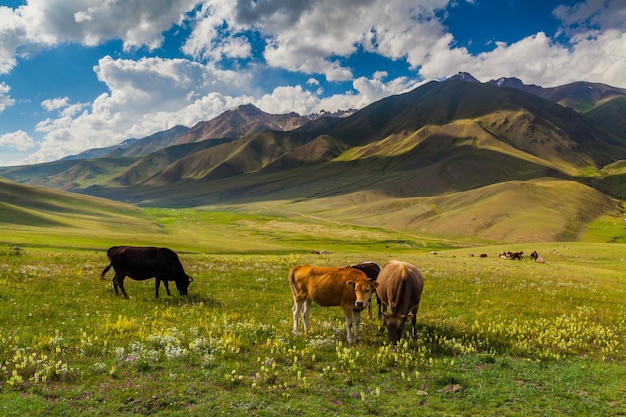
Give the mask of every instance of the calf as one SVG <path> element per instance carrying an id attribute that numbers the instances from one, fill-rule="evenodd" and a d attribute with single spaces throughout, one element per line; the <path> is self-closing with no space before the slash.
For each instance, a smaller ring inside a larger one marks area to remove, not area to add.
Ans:
<path id="1" fill-rule="evenodd" d="M 354 338 L 358 337 L 358 331 L 360 320 L 360 312 L 368 306 L 372 293 L 378 284 L 369 280 L 364 272 L 353 268 L 345 268 L 323 267 L 307 265 L 296 265 L 289 270 L 288 278 L 294 300 L 293 313 L 293 331 L 298 332 L 298 320 L 301 315 L 305 333 L 309 328 L 309 315 L 310 305 L 312 301 L 323 307 L 332 306 L 341 306 L 344 312 L 347 331 L 347 339 L 349 343 L 353 341 L 352 325 L 354 324 Z"/>

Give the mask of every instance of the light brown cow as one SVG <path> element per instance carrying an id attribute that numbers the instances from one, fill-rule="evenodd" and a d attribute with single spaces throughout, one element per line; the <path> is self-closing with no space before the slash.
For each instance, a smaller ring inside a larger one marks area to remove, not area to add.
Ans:
<path id="1" fill-rule="evenodd" d="M 404 325 L 408 317 L 411 317 L 412 323 L 412 336 L 416 337 L 417 333 L 416 326 L 416 317 L 423 288 L 423 279 L 421 273 L 415 266 L 405 262 L 399 261 L 391 261 L 382 267 L 377 280 L 378 286 L 376 290 L 382 309 L 382 324 L 387 327 L 391 344 L 395 346 L 403 334 Z M 389 314 L 387 311 L 387 307 L 391 310 Z"/>
<path id="2" fill-rule="evenodd" d="M 299 317 L 302 317 L 304 331 L 307 332 L 309 328 L 309 317 L 310 305 L 312 301 L 324 307 L 331 306 L 341 306 L 344 311 L 347 331 L 347 342 L 353 342 L 352 326 L 354 322 L 354 338 L 358 337 L 358 331 L 360 320 L 360 312 L 368 306 L 372 294 L 377 285 L 377 282 L 371 282 L 365 273 L 359 270 L 352 268 L 323 267 L 307 265 L 298 265 L 291 268 L 288 276 L 294 300 L 293 313 L 293 331 L 297 334 Z"/>

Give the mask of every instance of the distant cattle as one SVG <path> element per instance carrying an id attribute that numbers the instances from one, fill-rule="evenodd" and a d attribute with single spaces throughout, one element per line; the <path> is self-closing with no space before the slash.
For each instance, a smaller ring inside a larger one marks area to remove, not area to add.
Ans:
<path id="1" fill-rule="evenodd" d="M 171 295 L 167 281 L 174 281 L 180 295 L 187 295 L 189 285 L 194 279 L 186 274 L 176 253 L 170 249 L 166 248 L 148 247 L 115 246 L 108 249 L 107 256 L 110 262 L 101 273 L 102 280 L 112 266 L 115 272 L 113 280 L 113 287 L 117 296 L 119 287 L 124 297 L 129 298 L 124 288 L 124 280 L 126 276 L 136 280 L 144 280 L 156 277 L 155 296 L 159 298 L 159 287 L 162 280 L 168 295 Z"/>
<path id="2" fill-rule="evenodd" d="M 373 262 L 368 261 L 357 264 L 347 266 L 353 268 L 360 270 L 365 273 L 370 281 L 376 281 L 380 271 L 380 266 Z M 368 305 L 368 317 L 371 318 L 372 313 L 371 296 Z M 377 303 L 379 311 L 380 316 L 380 302 L 377 298 Z"/>
<path id="3" fill-rule="evenodd" d="M 293 313 L 293 331 L 298 332 L 298 320 L 301 315 L 305 333 L 309 328 L 309 321 L 310 305 L 312 301 L 323 307 L 336 306 L 341 306 L 344 312 L 347 331 L 347 339 L 349 343 L 357 337 L 360 320 L 360 312 L 367 307 L 377 283 L 370 281 L 365 273 L 357 269 L 348 267 L 344 268 L 311 266 L 312 265 L 296 265 L 289 270 L 288 278 L 294 300 Z M 354 333 L 351 331 L 354 323 Z"/>
<path id="4" fill-rule="evenodd" d="M 416 317 L 424 285 L 422 276 L 419 270 L 413 265 L 405 262 L 397 261 L 391 261 L 383 266 L 377 280 L 378 285 L 376 292 L 381 303 L 383 324 L 388 330 L 390 341 L 395 346 L 403 334 L 406 320 L 411 316 L 412 330 L 412 336 L 416 337 L 417 333 L 416 326 Z M 388 307 L 391 312 L 386 312 Z"/>
<path id="5" fill-rule="evenodd" d="M 499 257 L 505 259 L 517 260 L 521 260 L 522 259 L 523 251 L 519 252 L 513 252 L 507 251 L 509 252 L 500 252 Z"/>
<path id="6" fill-rule="evenodd" d="M 539 255 L 536 251 L 533 251 L 530 256 L 530 258 L 536 262 L 541 263 L 545 263 L 545 261 L 543 257 Z"/>
<path id="7" fill-rule="evenodd" d="M 481 256 L 479 257 L 483 258 L 487 258 L 489 256 L 485 253 L 483 253 L 479 255 Z"/>

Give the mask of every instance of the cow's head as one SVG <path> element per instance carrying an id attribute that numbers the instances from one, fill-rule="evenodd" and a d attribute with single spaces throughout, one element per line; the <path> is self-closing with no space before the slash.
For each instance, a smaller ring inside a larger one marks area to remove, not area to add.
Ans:
<path id="1" fill-rule="evenodd" d="M 193 282 L 193 278 L 187 274 L 183 274 L 183 277 L 180 278 L 175 281 L 176 286 L 181 296 L 186 296 L 188 293 L 188 288 L 191 282 Z"/>
<path id="2" fill-rule="evenodd" d="M 370 281 L 367 277 L 363 277 L 355 280 L 351 280 L 346 283 L 355 290 L 355 299 L 354 310 L 360 311 L 366 308 L 369 304 L 371 300 L 371 297 L 375 289 L 378 285 L 378 283 L 374 281 Z"/>
<path id="3" fill-rule="evenodd" d="M 406 321 L 409 316 L 405 315 L 401 315 L 390 313 L 384 312 L 383 317 L 384 323 L 387 328 L 389 335 L 390 341 L 394 347 L 402 337 L 404 332 L 404 326 Z"/>

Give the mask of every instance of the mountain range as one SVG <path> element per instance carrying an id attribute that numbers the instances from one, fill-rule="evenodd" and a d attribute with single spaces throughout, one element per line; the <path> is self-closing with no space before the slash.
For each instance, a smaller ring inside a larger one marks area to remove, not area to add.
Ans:
<path id="1" fill-rule="evenodd" d="M 303 214 L 334 221 L 374 226 L 399 228 L 426 234 L 468 236 L 491 241 L 538 241 L 577 240 L 588 223 L 605 215 L 622 216 L 620 202 L 626 199 L 626 90 L 600 84 L 582 82 L 549 88 L 524 84 L 516 78 L 503 78 L 482 84 L 465 72 L 446 80 L 429 82 L 407 93 L 388 97 L 357 111 L 339 115 L 326 114 L 310 116 L 266 114 L 252 105 L 242 106 L 188 129 L 181 126 L 140 139 L 128 140 L 117 146 L 87 151 L 79 155 L 40 165 L 0 168 L 0 175 L 18 182 L 144 205 L 180 207 L 216 207 Z"/>

